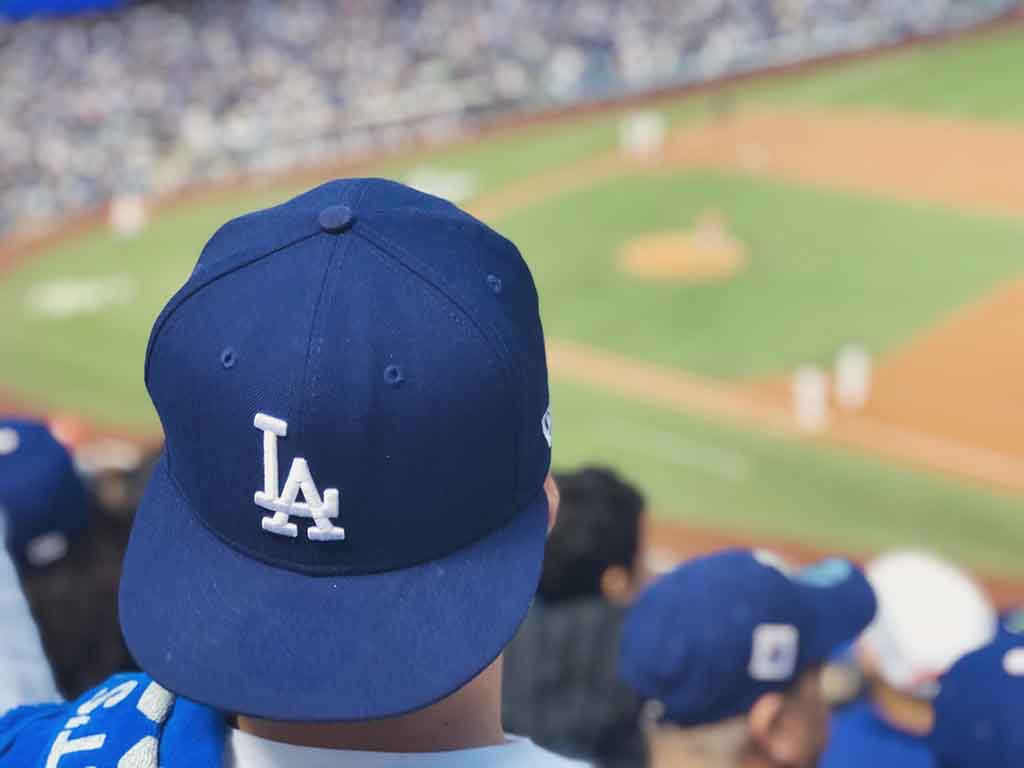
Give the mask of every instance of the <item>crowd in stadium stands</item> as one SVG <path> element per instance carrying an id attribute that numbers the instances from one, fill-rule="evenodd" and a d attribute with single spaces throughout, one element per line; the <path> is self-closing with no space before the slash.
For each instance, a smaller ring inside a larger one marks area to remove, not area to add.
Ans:
<path id="1" fill-rule="evenodd" d="M 164 193 L 191 183 L 242 173 L 262 173 L 391 146 L 410 137 L 448 136 L 494 113 L 568 104 L 878 44 L 977 20 L 1000 11 L 1008 0 L 929 0 L 912 4 L 894 0 L 705 0 L 685 4 L 664 0 L 493 0 L 472 4 L 449 0 L 354 0 L 341 4 L 328 0 L 204 0 L 188 2 L 135 2 L 119 13 L 0 24 L 0 224 L 0 233 L 103 204 L 116 195 Z"/>

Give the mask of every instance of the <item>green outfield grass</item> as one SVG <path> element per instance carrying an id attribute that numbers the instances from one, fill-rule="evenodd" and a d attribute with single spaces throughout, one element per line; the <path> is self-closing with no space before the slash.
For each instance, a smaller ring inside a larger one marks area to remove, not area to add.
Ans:
<path id="1" fill-rule="evenodd" d="M 773 535 L 824 546 L 837 545 L 856 552 L 895 546 L 929 547 L 991 572 L 1024 575 L 1024 526 L 1021 499 L 988 493 L 964 485 L 839 450 L 720 425 L 698 416 L 685 416 L 618 400 L 570 382 L 556 379 L 553 386 L 556 467 L 571 467 L 583 462 L 603 462 L 641 480 L 654 508 L 688 521 L 733 530 L 744 536 Z"/>
<path id="2" fill-rule="evenodd" d="M 881 351 L 1024 267 L 1024 223 L 710 173 L 605 181 L 509 216 L 496 224 L 520 243 L 537 276 L 548 334 L 717 376 L 771 374 L 799 362 L 827 360 L 838 345 L 855 337 Z M 558 466 L 596 459 L 621 467 L 650 491 L 659 509 L 702 522 L 864 549 L 906 543 L 932 546 L 989 569 L 1024 575 L 1024 502 L 928 474 L 900 468 L 838 449 L 761 435 L 596 394 L 577 382 L 555 381 Z M 164 302 L 187 277 L 205 240 L 229 216 L 284 200 L 299 189 L 295 184 L 280 184 L 218 199 L 196 201 L 163 213 L 137 238 L 123 241 L 101 230 L 58 246 L 0 277 L 0 387 L 40 406 L 69 409 L 117 426 L 153 431 L 158 427 L 142 385 L 142 360 L 150 325 Z M 1019 29 L 731 88 L 735 103 L 884 107 L 1007 120 L 1024 118 L 1017 73 L 1024 71 L 1024 31 Z M 400 178 L 416 165 L 475 172 L 480 192 L 581 162 L 615 148 L 619 115 L 603 114 L 535 126 L 461 146 L 379 164 L 370 171 Z M 703 208 L 723 209 L 733 230 L 755 254 L 748 269 L 731 282 L 701 287 L 646 284 L 622 277 L 614 267 L 614 254 L 624 240 L 640 232 L 689 226 Z M 28 309 L 40 287 L 70 280 L 101 280 L 131 286 L 125 302 L 70 318 L 48 317 Z M 719 97 L 696 96 L 660 107 L 676 122 L 704 119 Z"/>

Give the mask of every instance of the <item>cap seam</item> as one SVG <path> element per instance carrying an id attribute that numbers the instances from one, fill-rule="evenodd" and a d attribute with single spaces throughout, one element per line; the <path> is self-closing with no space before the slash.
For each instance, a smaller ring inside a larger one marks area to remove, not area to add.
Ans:
<path id="1" fill-rule="evenodd" d="M 332 238 L 324 267 L 316 300 L 311 314 L 309 329 L 307 333 L 307 344 L 299 387 L 299 392 L 306 392 L 317 327 L 320 317 L 328 280 L 332 270 L 335 256 L 339 248 L 339 242 L 337 238 Z M 304 419 L 307 400 L 315 396 L 311 390 L 308 397 L 299 397 L 295 412 L 295 423 L 294 436 L 297 443 L 301 443 L 303 437 Z"/>
<path id="2" fill-rule="evenodd" d="M 336 236 L 334 246 L 329 257 L 320 296 L 311 327 L 310 347 L 307 351 L 307 357 L 303 375 L 303 382 L 309 382 L 309 401 L 315 403 L 320 376 L 318 365 L 311 379 L 307 379 L 309 368 L 314 356 L 319 357 L 322 351 L 324 336 L 321 332 L 317 339 L 316 348 L 313 352 L 313 338 L 317 333 L 318 322 L 322 323 L 324 315 L 333 305 L 333 293 L 331 300 L 327 298 L 328 286 L 336 267 L 339 273 L 346 262 L 344 258 L 352 239 Z M 365 183 L 358 183 L 357 192 L 351 203 L 352 207 L 356 206 L 365 195 L 366 187 Z M 306 410 L 304 405 L 300 412 L 300 424 L 302 424 L 301 416 L 305 414 Z M 328 307 L 324 307 L 325 302 L 329 302 Z"/>
<path id="3" fill-rule="evenodd" d="M 429 285 L 454 306 L 477 331 L 499 359 L 507 389 L 514 399 L 518 413 L 523 413 L 524 409 L 523 399 L 511 366 L 512 354 L 496 326 L 491 328 L 492 334 L 487 332 L 463 303 L 449 292 L 443 284 L 443 280 L 426 264 L 410 253 L 404 248 L 363 221 L 357 221 L 354 231 L 388 258 L 399 263 L 402 267 Z M 519 448 L 520 434 L 518 426 L 513 435 L 515 458 L 513 484 L 513 496 L 517 498 L 520 486 Z"/>
<path id="4" fill-rule="evenodd" d="M 492 347 L 502 347 L 493 351 L 506 356 L 509 351 L 506 345 L 498 338 L 492 338 L 461 302 L 445 288 L 429 266 L 421 262 L 400 245 L 394 242 L 367 224 L 357 223 L 356 233 L 372 244 L 385 255 L 399 262 L 402 266 L 435 289 L 458 309 Z M 390 248 L 400 252 L 404 259 L 396 259 Z M 508 362 L 502 356 L 502 368 L 508 369 Z M 416 262 L 415 267 L 407 263 L 405 259 Z"/>
<path id="5" fill-rule="evenodd" d="M 254 263 L 316 236 L 319 232 L 313 232 L 287 242 L 262 254 L 247 256 L 242 252 L 234 254 L 231 258 L 243 257 L 241 261 L 227 265 L 219 272 L 209 274 L 205 279 L 190 287 L 191 277 L 175 294 L 157 319 L 151 332 L 147 347 L 144 368 L 144 380 L 148 390 L 150 365 L 154 346 L 165 326 L 184 304 L 194 297 L 197 293 L 230 274 Z"/>

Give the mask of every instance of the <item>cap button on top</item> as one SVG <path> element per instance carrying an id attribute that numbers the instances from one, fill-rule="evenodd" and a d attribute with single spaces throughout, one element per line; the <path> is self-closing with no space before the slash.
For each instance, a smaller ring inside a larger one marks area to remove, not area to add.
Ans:
<path id="1" fill-rule="evenodd" d="M 323 209 L 318 216 L 318 221 L 323 231 L 332 234 L 338 234 L 345 231 L 352 225 L 354 218 L 353 212 L 347 205 L 334 205 Z"/>

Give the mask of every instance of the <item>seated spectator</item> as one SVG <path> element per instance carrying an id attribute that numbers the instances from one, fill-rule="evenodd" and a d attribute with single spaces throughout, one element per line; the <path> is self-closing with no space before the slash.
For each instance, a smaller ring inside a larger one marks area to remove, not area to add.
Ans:
<path id="1" fill-rule="evenodd" d="M 647 765 L 647 745 L 639 723 L 640 701 L 618 676 L 617 661 L 621 626 L 629 600 L 643 582 L 644 500 L 640 492 L 609 469 L 590 467 L 556 476 L 561 495 L 560 517 L 547 543 L 537 599 L 519 633 L 506 651 L 504 699 L 505 726 L 508 731 L 527 735 L 537 743 L 556 752 L 585 759 L 600 767 Z"/>
<path id="2" fill-rule="evenodd" d="M 137 669 L 122 638 L 117 616 L 117 596 L 121 567 L 140 484 L 151 468 L 151 462 L 117 470 L 108 468 L 89 486 L 78 473 L 69 453 L 42 423 L 12 420 L 0 422 L 0 447 L 17 445 L 5 458 L 0 457 L 0 506 L 7 508 L 10 519 L 8 542 L 24 592 L 59 690 L 71 699 L 115 673 Z"/>
<path id="3" fill-rule="evenodd" d="M 807 768 L 814 766 L 827 740 L 828 714 L 821 688 L 821 667 L 835 648 L 857 636 L 875 615 L 876 601 L 867 579 L 846 560 L 830 559 L 801 570 L 792 570 L 770 553 L 730 549 L 685 563 L 645 590 L 631 609 L 624 628 L 621 659 L 622 674 L 641 696 L 656 704 L 663 722 L 678 727 L 673 739 L 692 764 L 714 768 L 766 767 Z"/>
<path id="4" fill-rule="evenodd" d="M 1000 634 L 994 642 L 963 657 L 942 678 L 939 692 L 934 704 L 935 722 L 928 742 L 940 768 L 1018 768 L 1024 765 L 1024 634 L 1006 632 Z"/>
<path id="5" fill-rule="evenodd" d="M 822 761 L 823 768 L 860 768 L 866 765 L 883 768 L 931 768 L 935 763 L 925 740 L 932 726 L 932 700 L 938 690 L 937 680 L 959 657 L 991 641 L 996 627 L 996 613 L 987 596 L 966 574 L 951 564 L 928 554 L 900 551 L 881 556 L 867 565 L 866 573 L 878 597 L 879 609 L 876 619 L 854 646 L 853 655 L 863 672 L 865 684 L 861 697 L 836 712 L 832 724 L 832 737 Z"/>
<path id="6" fill-rule="evenodd" d="M 49 567 L 65 558 L 69 545 L 85 526 L 87 511 L 85 491 L 74 470 L 70 455 L 43 424 L 19 419 L 0 419 L 0 529 L 6 546 L 0 554 L 0 681 L 0 713 L 21 704 L 49 701 L 59 699 L 50 667 L 41 649 L 39 636 L 20 590 L 15 563 L 25 572 Z"/>

